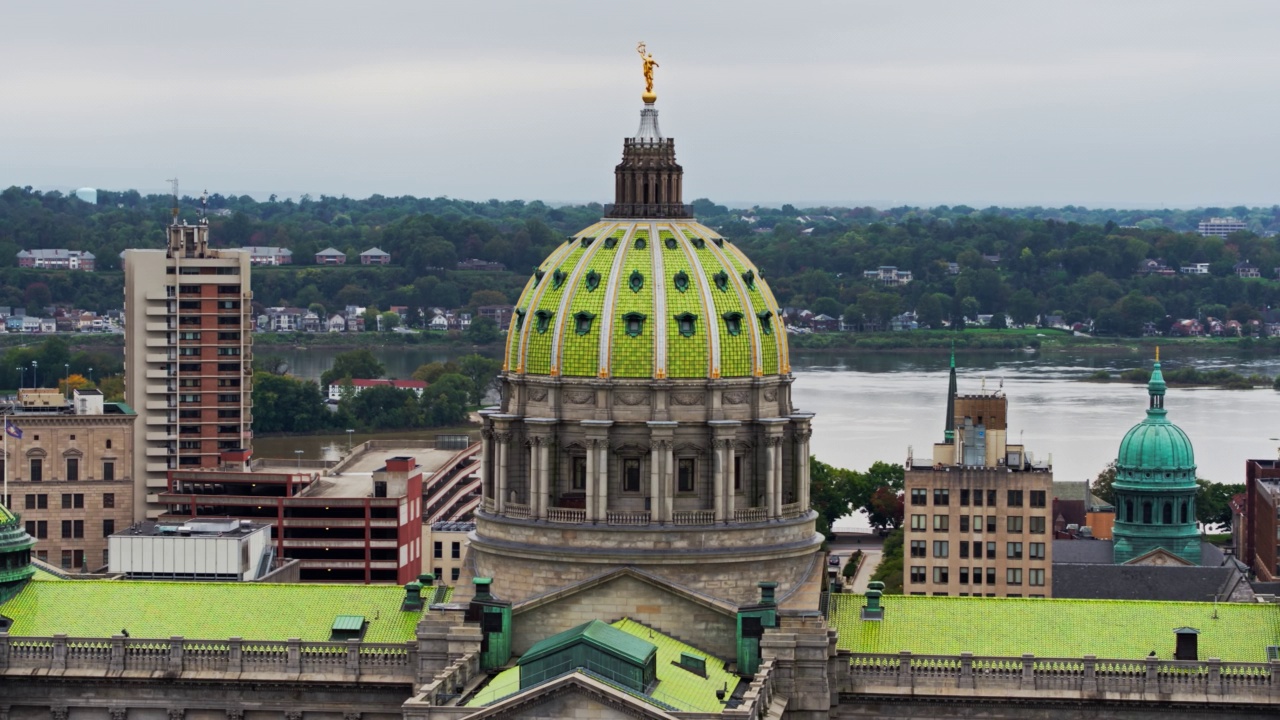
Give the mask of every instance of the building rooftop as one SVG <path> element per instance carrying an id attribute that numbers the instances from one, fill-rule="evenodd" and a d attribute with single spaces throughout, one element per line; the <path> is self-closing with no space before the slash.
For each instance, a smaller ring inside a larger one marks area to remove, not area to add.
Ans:
<path id="1" fill-rule="evenodd" d="M 8 632 L 16 636 L 50 636 L 58 632 L 74 637 L 109 637 L 125 630 L 134 638 L 157 638 L 224 639 L 238 636 L 250 640 L 280 640 L 328 641 L 336 618 L 340 615 L 362 615 L 368 622 L 364 641 L 394 643 L 413 640 L 421 613 L 400 611 L 405 591 L 397 585 L 228 583 L 97 580 L 41 580 L 28 582 L 18 595 L 0 606 L 0 613 L 14 621 Z"/>
<path id="2" fill-rule="evenodd" d="M 247 520 L 243 521 L 233 518 L 202 518 L 189 520 L 184 523 L 145 521 L 139 522 L 115 535 L 120 536 L 140 536 L 216 538 L 221 537 L 245 537 L 272 524 L 265 523 L 255 523 Z"/>
<path id="3" fill-rule="evenodd" d="M 608 626 L 657 648 L 656 668 L 658 683 L 649 697 L 682 712 L 720 713 L 725 706 L 716 696 L 716 691 L 725 689 L 727 698 L 732 695 L 739 681 L 738 677 L 724 670 L 723 662 L 700 650 L 628 618 L 624 618 Z M 466 703 L 472 707 L 483 706 L 520 691 L 519 666 L 505 670 L 496 676 Z M 678 666 L 682 653 L 694 655 L 705 659 L 706 678 Z M 576 632 L 582 628 L 575 628 L 560 635 Z M 548 642 L 560 636 L 554 636 L 543 641 Z"/>
<path id="4" fill-rule="evenodd" d="M 1209 567 L 1189 566 L 1059 564 L 1055 562 L 1053 568 L 1053 594 L 1055 598 L 1075 598 L 1180 601 L 1212 601 L 1216 599 L 1226 600 L 1241 574 L 1232 566 Z"/>
<path id="5" fill-rule="evenodd" d="M 866 601 L 862 594 L 837 594 L 830 598 L 830 622 L 839 632 L 838 647 L 852 652 L 897 654 L 902 651 L 930 655 L 956 655 L 967 651 L 977 655 L 1018 657 L 1027 652 L 1042 657 L 1081 657 L 1087 654 L 1110 659 L 1140 659 L 1154 651 L 1159 659 L 1173 659 L 1175 627 L 1199 628 L 1199 657 L 1235 662 L 1267 662 L 1266 648 L 1280 639 L 1280 605 L 1269 604 L 1116 600 L 949 597 L 891 595 L 882 597 L 883 621 L 861 621 L 860 610 Z"/>

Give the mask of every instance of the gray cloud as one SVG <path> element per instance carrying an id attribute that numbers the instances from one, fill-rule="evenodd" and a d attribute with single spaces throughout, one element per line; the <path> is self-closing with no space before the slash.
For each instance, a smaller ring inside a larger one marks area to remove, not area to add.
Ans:
<path id="1" fill-rule="evenodd" d="M 607 202 L 622 137 L 635 129 L 641 86 L 633 44 L 643 38 L 659 61 L 657 87 L 664 131 L 677 138 L 688 194 L 725 201 L 1172 206 L 1277 202 L 1276 137 L 1279 4 L 1272 2 L 1042 2 L 431 3 L 415 2 L 26 3 L 6 9 L 0 33 L 0 185 L 133 187 L 157 191 L 176 172 L 186 185 L 227 193 L 404 194 Z"/>

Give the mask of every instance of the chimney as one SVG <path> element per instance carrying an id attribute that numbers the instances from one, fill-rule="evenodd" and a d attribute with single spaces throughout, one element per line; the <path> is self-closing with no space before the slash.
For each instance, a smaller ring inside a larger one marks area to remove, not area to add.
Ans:
<path id="1" fill-rule="evenodd" d="M 492 578 L 484 577 L 475 577 L 473 583 L 475 588 L 474 597 L 477 600 L 488 600 L 492 599 L 491 592 Z"/>
<path id="2" fill-rule="evenodd" d="M 406 593 L 405 598 L 402 604 L 402 611 L 418 611 L 422 610 L 424 606 L 421 594 L 422 583 L 415 581 L 409 583 L 404 586 Z"/>
<path id="3" fill-rule="evenodd" d="M 867 603 L 861 610 L 860 616 L 862 620 L 873 621 L 881 621 L 884 617 L 884 610 L 881 604 L 881 599 L 884 587 L 884 583 L 879 581 L 873 581 L 868 584 L 868 590 L 865 595 Z"/>
<path id="4" fill-rule="evenodd" d="M 431 587 L 434 585 L 435 575 L 432 573 L 424 573 L 419 576 L 418 580 L 421 585 L 425 587 Z"/>
<path id="5" fill-rule="evenodd" d="M 761 592 L 760 605 L 775 605 L 775 591 L 779 583 L 775 582 L 761 581 L 757 585 Z"/>

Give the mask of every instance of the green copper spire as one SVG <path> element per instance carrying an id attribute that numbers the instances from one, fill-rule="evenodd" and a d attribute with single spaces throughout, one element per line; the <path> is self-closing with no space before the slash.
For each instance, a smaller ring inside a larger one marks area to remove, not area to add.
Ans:
<path id="1" fill-rule="evenodd" d="M 1163 378 L 1157 353 L 1148 387 L 1149 401 L 1145 419 L 1130 430 L 1121 442 L 1116 462 L 1116 478 L 1113 485 L 1116 508 L 1114 559 L 1117 564 L 1127 562 L 1159 548 L 1195 564 L 1201 561 L 1200 541 L 1195 518 L 1196 466 L 1192 443 L 1182 429 L 1169 421 L 1164 403 L 1167 386 Z"/>
<path id="2" fill-rule="evenodd" d="M 948 392 L 944 436 L 944 443 L 949 444 L 954 444 L 955 430 L 955 400 L 957 393 L 957 381 L 954 348 L 954 342 L 952 342 L 950 361 L 950 365 L 949 388 Z"/>

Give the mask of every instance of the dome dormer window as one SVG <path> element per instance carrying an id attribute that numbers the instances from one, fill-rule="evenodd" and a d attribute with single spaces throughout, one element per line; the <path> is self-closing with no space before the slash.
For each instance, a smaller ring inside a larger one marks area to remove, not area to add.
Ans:
<path id="1" fill-rule="evenodd" d="M 641 237 L 635 240 L 634 245 L 634 250 L 645 250 L 647 247 L 647 242 L 645 238 Z"/>
<path id="2" fill-rule="evenodd" d="M 766 335 L 772 334 L 772 326 L 771 319 L 773 315 L 772 311 L 766 310 L 756 313 L 760 321 L 761 332 Z"/>
<path id="3" fill-rule="evenodd" d="M 618 240 L 616 237 L 610 236 L 604 242 L 604 247 L 607 249 L 612 249 L 616 247 Z"/>
<path id="4" fill-rule="evenodd" d="M 593 292 L 598 288 L 601 277 L 599 273 L 594 270 L 590 270 L 586 275 L 584 281 L 584 285 L 589 292 Z"/>
<path id="5" fill-rule="evenodd" d="M 755 290 L 755 273 L 751 269 L 742 274 L 742 278 L 749 289 Z"/>
<path id="6" fill-rule="evenodd" d="M 564 283 L 567 278 L 567 274 L 560 269 L 558 267 L 553 273 L 553 289 L 559 289 Z"/>
<path id="7" fill-rule="evenodd" d="M 593 243 L 596 238 L 588 236 L 581 238 L 580 244 L 583 248 L 587 248 Z"/>
<path id="8" fill-rule="evenodd" d="M 697 316 L 689 312 L 685 312 L 675 316 L 678 331 L 682 337 L 690 337 L 694 335 L 696 331 L 696 324 Z"/>
<path id="9" fill-rule="evenodd" d="M 731 336 L 737 336 L 741 334 L 742 330 L 742 324 L 743 314 L 735 311 L 723 314 L 722 317 L 724 321 L 726 330 Z"/>
<path id="10" fill-rule="evenodd" d="M 677 241 L 673 238 L 666 238 L 664 242 L 665 245 L 668 250 L 673 250 L 677 249 L 678 245 Z"/>
<path id="11" fill-rule="evenodd" d="M 591 331 L 592 323 L 596 315 L 587 311 L 580 311 L 574 315 L 575 321 L 575 332 L 579 335 L 588 335 Z"/>
<path id="12" fill-rule="evenodd" d="M 728 290 L 728 276 L 725 272 L 721 271 L 713 274 L 713 280 L 717 288 L 723 292 Z"/>
<path id="13" fill-rule="evenodd" d="M 554 314 L 553 312 L 543 309 L 535 312 L 535 320 L 536 318 L 535 330 L 539 333 L 545 333 L 549 327 L 549 323 Z"/>
<path id="14" fill-rule="evenodd" d="M 631 337 L 638 337 L 643 334 L 644 323 L 647 318 L 645 314 L 634 312 L 623 314 L 622 318 L 624 322 L 624 329 L 627 335 Z"/>
<path id="15" fill-rule="evenodd" d="M 636 293 L 640 292 L 644 285 L 644 276 L 637 270 L 633 270 L 628 279 L 628 284 L 631 290 Z"/>
<path id="16" fill-rule="evenodd" d="M 689 277 L 687 273 L 682 270 L 677 272 L 673 278 L 673 284 L 676 290 L 682 293 L 687 291 L 689 286 Z"/>

